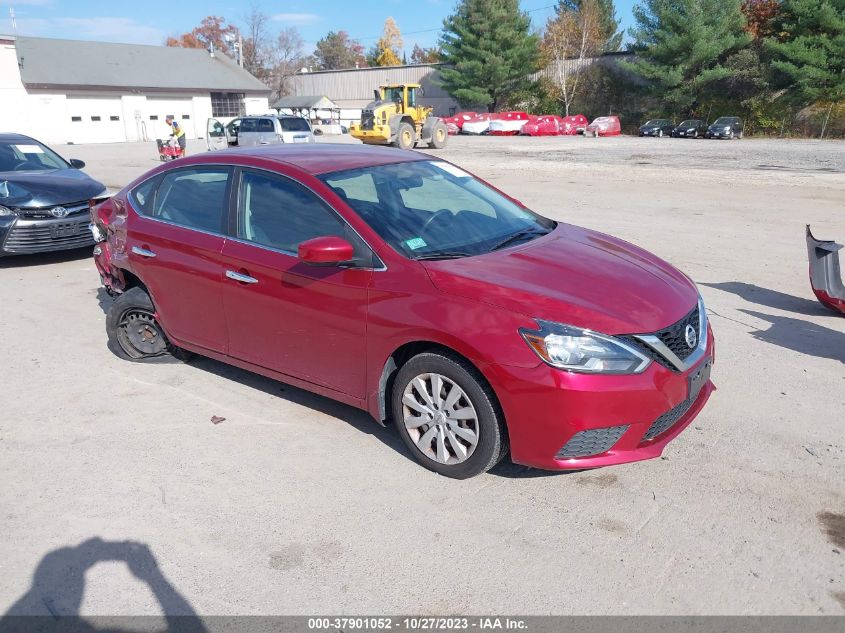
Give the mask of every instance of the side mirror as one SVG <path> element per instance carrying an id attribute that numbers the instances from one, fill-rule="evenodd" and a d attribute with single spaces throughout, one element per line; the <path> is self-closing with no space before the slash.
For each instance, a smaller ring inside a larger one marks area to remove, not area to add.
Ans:
<path id="1" fill-rule="evenodd" d="M 299 244 L 298 249 L 298 256 L 301 261 L 309 265 L 318 266 L 330 266 L 348 262 L 354 258 L 354 250 L 352 244 L 342 238 L 335 236 L 323 236 L 308 240 Z"/>
<path id="2" fill-rule="evenodd" d="M 85 162 L 79 159 L 70 159 L 69 162 L 72 167 L 76 169 L 82 169 L 86 166 Z"/>

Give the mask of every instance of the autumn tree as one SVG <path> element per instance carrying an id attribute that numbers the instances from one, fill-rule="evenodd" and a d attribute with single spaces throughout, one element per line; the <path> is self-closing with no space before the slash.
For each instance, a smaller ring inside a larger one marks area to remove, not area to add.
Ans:
<path id="1" fill-rule="evenodd" d="M 589 60 L 601 52 L 606 43 L 605 33 L 602 22 L 602 14 L 597 0 L 581 0 L 576 8 L 568 8 L 562 1 L 556 8 L 556 14 L 549 19 L 541 46 L 541 59 L 545 69 L 543 74 L 547 90 L 562 106 L 566 116 L 570 114 L 570 106 L 578 95 L 583 84 L 581 80 L 585 69 L 589 64 Z"/>
<path id="2" fill-rule="evenodd" d="M 411 63 L 416 64 L 426 64 L 437 63 L 440 61 L 441 53 L 437 47 L 425 48 L 418 45 L 420 44 L 415 44 L 411 56 Z"/>
<path id="3" fill-rule="evenodd" d="M 370 50 L 367 57 L 368 63 L 372 66 L 396 66 L 402 64 L 402 59 L 400 59 L 400 52 L 403 48 L 404 43 L 398 26 L 392 17 L 388 17 L 384 25 L 382 36 Z"/>
<path id="4" fill-rule="evenodd" d="M 566 12 L 579 13 L 587 3 L 594 5 L 587 10 L 596 15 L 598 20 L 597 31 L 601 44 L 597 52 L 615 52 L 620 49 L 623 37 L 616 14 L 614 0 L 559 0 L 555 9 L 557 17 Z"/>
<path id="5" fill-rule="evenodd" d="M 363 46 L 356 40 L 351 39 L 345 31 L 331 32 L 317 42 L 314 54 L 317 67 L 322 70 L 346 69 L 366 65 Z"/>
<path id="6" fill-rule="evenodd" d="M 746 30 L 753 38 L 755 42 L 774 35 L 774 19 L 779 16 L 781 11 L 781 0 L 742 0 L 741 10 L 746 19 Z"/>
<path id="7" fill-rule="evenodd" d="M 530 75 L 535 72 L 538 53 L 538 37 L 531 32 L 530 17 L 520 9 L 518 0 L 460 0 L 452 14 L 445 19 L 440 44 L 444 66 L 441 72 L 443 86 L 464 107 L 485 105 L 491 113 L 517 95 L 527 93 L 531 85 Z"/>
<path id="8" fill-rule="evenodd" d="M 239 37 L 239 29 L 230 23 L 226 23 L 224 18 L 217 16 L 208 16 L 203 18 L 199 26 L 189 32 L 176 37 L 169 37 L 166 41 L 167 46 L 176 47 L 212 49 L 216 51 L 231 52 L 232 45 Z"/>

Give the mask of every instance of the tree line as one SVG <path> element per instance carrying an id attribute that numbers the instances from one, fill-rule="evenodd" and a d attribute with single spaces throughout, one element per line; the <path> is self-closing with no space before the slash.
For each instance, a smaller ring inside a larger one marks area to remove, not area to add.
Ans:
<path id="1" fill-rule="evenodd" d="M 634 26 L 625 33 L 621 32 L 613 0 L 557 0 L 553 13 L 542 29 L 533 29 L 529 14 L 520 9 L 519 0 L 459 0 L 451 15 L 445 18 L 437 46 L 425 49 L 415 45 L 411 63 L 442 62 L 442 85 L 464 108 L 496 110 L 514 108 L 561 115 L 576 111 L 592 116 L 618 114 L 629 127 L 648 117 L 704 118 L 728 114 L 743 116 L 748 132 L 845 135 L 845 0 L 641 0 L 634 6 Z M 344 31 L 328 32 L 309 55 L 304 52 L 302 39 L 293 27 L 271 35 L 269 18 L 254 7 L 242 33 L 219 17 L 207 17 L 197 29 L 167 41 L 169 45 L 225 48 L 240 37 L 245 68 L 272 87 L 276 95 L 288 94 L 290 76 L 302 68 L 331 69 L 408 64 L 399 27 L 391 17 L 386 20 L 381 38 L 368 50 Z"/>

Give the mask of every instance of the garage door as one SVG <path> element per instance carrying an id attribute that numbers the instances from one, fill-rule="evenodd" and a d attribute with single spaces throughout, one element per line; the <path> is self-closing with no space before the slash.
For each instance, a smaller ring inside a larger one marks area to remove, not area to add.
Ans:
<path id="1" fill-rule="evenodd" d="M 196 138 L 194 122 L 193 102 L 192 98 L 154 98 L 148 97 L 146 101 L 146 113 L 145 122 L 149 138 L 167 138 L 170 133 L 165 124 L 165 117 L 172 114 L 178 123 L 185 129 L 187 138 Z M 206 121 L 202 121 L 203 129 Z"/>
<path id="2" fill-rule="evenodd" d="M 122 142 L 126 141 L 125 129 L 122 119 L 122 106 L 120 98 L 74 97 L 68 96 L 67 101 L 67 115 L 69 119 L 70 141 L 76 143 L 99 143 Z"/>

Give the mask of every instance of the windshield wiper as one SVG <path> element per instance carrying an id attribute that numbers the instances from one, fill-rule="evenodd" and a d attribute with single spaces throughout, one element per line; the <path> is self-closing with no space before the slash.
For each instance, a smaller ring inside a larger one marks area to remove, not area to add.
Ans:
<path id="1" fill-rule="evenodd" d="M 503 248 L 523 239 L 529 237 L 545 235 L 549 232 L 539 229 L 532 228 L 521 230 L 496 244 L 490 249 L 491 252 Z"/>
<path id="2" fill-rule="evenodd" d="M 417 261 L 430 260 L 453 259 L 461 258 L 470 256 L 470 253 L 453 251 L 444 251 L 440 252 L 424 254 L 414 258 Z"/>

